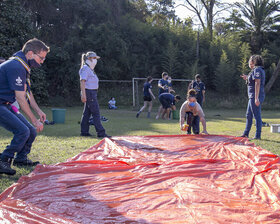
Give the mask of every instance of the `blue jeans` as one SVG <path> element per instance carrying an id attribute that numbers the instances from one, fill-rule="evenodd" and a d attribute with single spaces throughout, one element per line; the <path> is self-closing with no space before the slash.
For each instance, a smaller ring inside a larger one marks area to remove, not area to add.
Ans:
<path id="1" fill-rule="evenodd" d="M 14 158 L 15 153 L 17 153 L 16 158 L 18 161 L 27 159 L 27 156 L 30 152 L 32 144 L 33 143 L 35 139 L 37 134 L 36 130 L 26 119 L 22 114 L 18 114 L 16 113 L 12 110 L 10 105 L 2 105 L 4 104 L 0 105 L 0 126 L 4 127 L 7 130 L 13 133 L 15 135 L 14 136 L 11 142 L 2 153 L 2 158 Z"/>
<path id="2" fill-rule="evenodd" d="M 261 112 L 261 105 L 263 101 L 264 100 L 260 100 L 260 105 L 257 107 L 255 104 L 255 98 L 250 98 L 248 102 L 247 110 L 246 115 L 246 126 L 243 134 L 247 135 L 248 137 L 252 126 L 252 122 L 253 118 L 254 117 L 256 121 L 256 131 L 255 138 L 260 138 L 261 136 L 262 123 Z"/>
<path id="3" fill-rule="evenodd" d="M 86 88 L 86 94 L 87 100 L 85 104 L 84 103 L 84 108 L 82 117 L 81 122 L 81 134 L 85 134 L 89 133 L 89 125 L 90 127 L 89 120 L 91 115 L 92 115 L 93 121 L 94 126 L 98 136 L 104 136 L 105 134 L 105 130 L 101 123 L 100 119 L 100 115 L 99 106 L 97 98 L 97 91 L 95 90 L 87 90 Z"/>

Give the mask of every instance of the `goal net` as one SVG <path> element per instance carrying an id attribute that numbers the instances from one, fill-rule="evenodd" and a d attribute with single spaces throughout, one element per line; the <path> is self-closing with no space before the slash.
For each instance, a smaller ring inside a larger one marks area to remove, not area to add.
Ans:
<path id="1" fill-rule="evenodd" d="M 132 81 L 132 100 L 133 100 L 132 104 L 133 108 L 134 108 L 138 109 L 143 103 L 143 87 L 146 80 L 146 78 L 133 78 Z M 186 97 L 188 87 L 189 83 L 193 80 L 185 79 L 172 79 L 172 87 L 175 92 L 175 95 L 180 95 L 182 99 L 185 99 Z M 152 91 L 156 98 L 157 99 L 158 93 L 159 92 L 158 88 L 158 84 L 159 78 L 153 78 L 153 80 L 151 84 L 152 86 Z M 155 104 L 159 104 L 157 100 L 155 100 Z"/>

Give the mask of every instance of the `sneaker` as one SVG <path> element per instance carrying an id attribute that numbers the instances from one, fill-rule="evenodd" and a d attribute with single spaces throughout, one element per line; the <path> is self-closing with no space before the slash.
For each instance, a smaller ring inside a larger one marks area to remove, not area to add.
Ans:
<path id="1" fill-rule="evenodd" d="M 89 133 L 81 133 L 80 136 L 89 137 L 94 136 Z"/>
<path id="2" fill-rule="evenodd" d="M 139 112 L 136 114 L 136 118 L 139 118 L 140 113 Z"/>
<path id="3" fill-rule="evenodd" d="M 98 135 L 98 138 L 104 138 L 106 137 L 109 138 L 113 137 L 106 134 L 102 135 Z"/>
<path id="4" fill-rule="evenodd" d="M 240 136 L 238 137 L 244 137 L 248 138 L 248 135 L 244 134 L 243 134 Z"/>
<path id="5" fill-rule="evenodd" d="M 106 117 L 102 116 L 101 115 L 100 120 L 104 122 L 108 122 L 108 119 Z"/>
<path id="6" fill-rule="evenodd" d="M 26 160 L 19 160 L 21 161 L 15 160 L 14 159 L 13 165 L 16 166 L 35 166 L 41 163 L 38 161 L 33 162 L 33 161 L 29 159 L 24 159 Z"/>
<path id="7" fill-rule="evenodd" d="M 12 169 L 11 166 L 12 158 L 10 158 L 4 159 L 0 158 L 0 174 L 1 174 L 14 175 L 16 172 L 16 170 Z"/>

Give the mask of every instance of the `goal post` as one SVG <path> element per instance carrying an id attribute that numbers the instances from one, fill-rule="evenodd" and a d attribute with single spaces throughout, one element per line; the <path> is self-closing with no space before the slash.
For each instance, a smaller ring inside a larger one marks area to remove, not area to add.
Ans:
<path id="1" fill-rule="evenodd" d="M 146 78 L 143 78 L 136 77 L 132 78 L 132 82 L 133 102 L 133 108 L 141 106 L 140 105 L 140 96 L 142 96 L 143 92 L 143 86 L 146 80 Z M 182 94 L 186 95 L 189 83 L 193 80 L 185 79 L 172 79 L 172 86 L 176 93 L 182 96 L 184 96 Z M 153 84 L 152 84 L 154 88 L 152 90 L 155 96 L 157 96 L 158 90 L 158 80 L 161 80 L 158 78 L 153 78 L 153 80 L 157 82 Z"/>

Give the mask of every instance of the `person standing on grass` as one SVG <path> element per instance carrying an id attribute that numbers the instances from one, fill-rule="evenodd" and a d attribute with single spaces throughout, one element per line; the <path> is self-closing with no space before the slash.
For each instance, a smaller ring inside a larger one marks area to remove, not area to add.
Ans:
<path id="1" fill-rule="evenodd" d="M 161 95 L 163 93 L 168 93 L 169 91 L 168 84 L 169 84 L 167 80 L 168 78 L 168 74 L 167 72 L 163 72 L 162 75 L 162 80 L 161 78 L 158 82 L 159 94 L 157 95 Z M 163 110 L 162 105 L 160 105 L 158 109 L 158 114 L 157 112 L 156 119 L 158 119 L 159 118 Z"/>
<path id="2" fill-rule="evenodd" d="M 99 106 L 97 98 L 97 93 L 99 85 L 99 80 L 94 70 L 97 63 L 97 59 L 101 58 L 94 52 L 90 51 L 82 55 L 81 60 L 81 67 L 79 71 L 80 79 L 81 96 L 81 100 L 84 104 L 84 108 L 83 113 L 81 120 L 81 136 L 93 136 L 89 132 L 89 128 L 90 124 L 89 122 L 91 115 L 92 117 L 94 126 L 97 133 L 97 138 L 112 137 L 107 135 L 104 128 L 101 123 L 100 119 L 100 115 Z"/>
<path id="3" fill-rule="evenodd" d="M 159 95 L 159 100 L 162 106 L 163 110 L 162 115 L 162 119 L 170 119 L 170 114 L 171 110 L 176 110 L 175 103 L 179 101 L 182 98 L 178 95 L 174 96 L 173 94 L 167 93 L 163 93 Z"/>
<path id="4" fill-rule="evenodd" d="M 191 89 L 195 89 L 196 93 L 197 102 L 199 103 L 201 107 L 202 107 L 202 106 L 205 101 L 205 85 L 201 80 L 201 78 L 199 74 L 195 75 L 195 80 L 193 80 L 190 84 L 188 88 L 188 92 Z"/>
<path id="5" fill-rule="evenodd" d="M 256 130 L 255 137 L 252 139 L 261 139 L 262 120 L 261 115 L 261 105 L 263 102 L 265 98 L 265 93 L 264 89 L 265 81 L 265 74 L 264 67 L 263 69 L 264 63 L 262 57 L 259 55 L 252 55 L 249 60 L 249 66 L 251 70 L 251 72 L 247 75 L 244 74 L 240 77 L 247 81 L 246 82 L 248 87 L 248 99 L 249 97 L 246 115 L 246 126 L 244 131 L 241 137 L 248 137 L 251 129 L 253 117 L 255 118 L 256 122 Z"/>
<path id="6" fill-rule="evenodd" d="M 138 118 L 141 112 L 149 105 L 148 110 L 147 118 L 150 118 L 150 114 L 152 109 L 152 96 L 154 100 L 155 98 L 155 97 L 151 90 L 152 88 L 151 84 L 153 80 L 151 76 L 148 76 L 144 85 L 143 91 L 144 95 L 143 100 L 144 98 L 144 106 L 137 112 L 136 117 Z"/>
<path id="7" fill-rule="evenodd" d="M 196 90 L 192 89 L 191 88 L 188 92 L 187 96 L 187 100 L 183 103 L 180 109 L 180 122 L 181 130 L 184 130 L 184 125 L 187 120 L 188 129 L 186 130 L 188 134 L 191 134 L 191 128 L 194 134 L 199 134 L 200 130 L 199 129 L 199 122 L 201 121 L 203 128 L 203 129 L 202 133 L 207 134 L 208 134 L 207 130 L 206 129 L 206 122 L 204 113 L 200 105 L 197 101 L 196 94 Z"/>
<path id="8" fill-rule="evenodd" d="M 11 168 L 11 163 L 16 153 L 16 156 L 13 162 L 13 166 L 34 166 L 40 163 L 38 162 L 33 162 L 26 156 L 30 153 L 32 144 L 36 138 L 37 132 L 43 131 L 43 124 L 46 119 L 45 113 L 38 107 L 30 88 L 30 72 L 32 68 L 40 67 L 40 66 L 44 61 L 48 52 L 50 51 L 48 45 L 35 38 L 26 42 L 21 50 L 16 53 L 8 60 L 0 65 L 0 126 L 13 133 L 14 136 L 11 142 L 2 153 L 0 156 L 0 173 L 11 175 L 13 175 L 17 172 Z M 17 100 L 18 103 L 21 109 L 29 119 L 31 123 L 23 116 L 13 104 Z M 39 115 L 39 121 L 31 110 L 31 108 Z"/>

